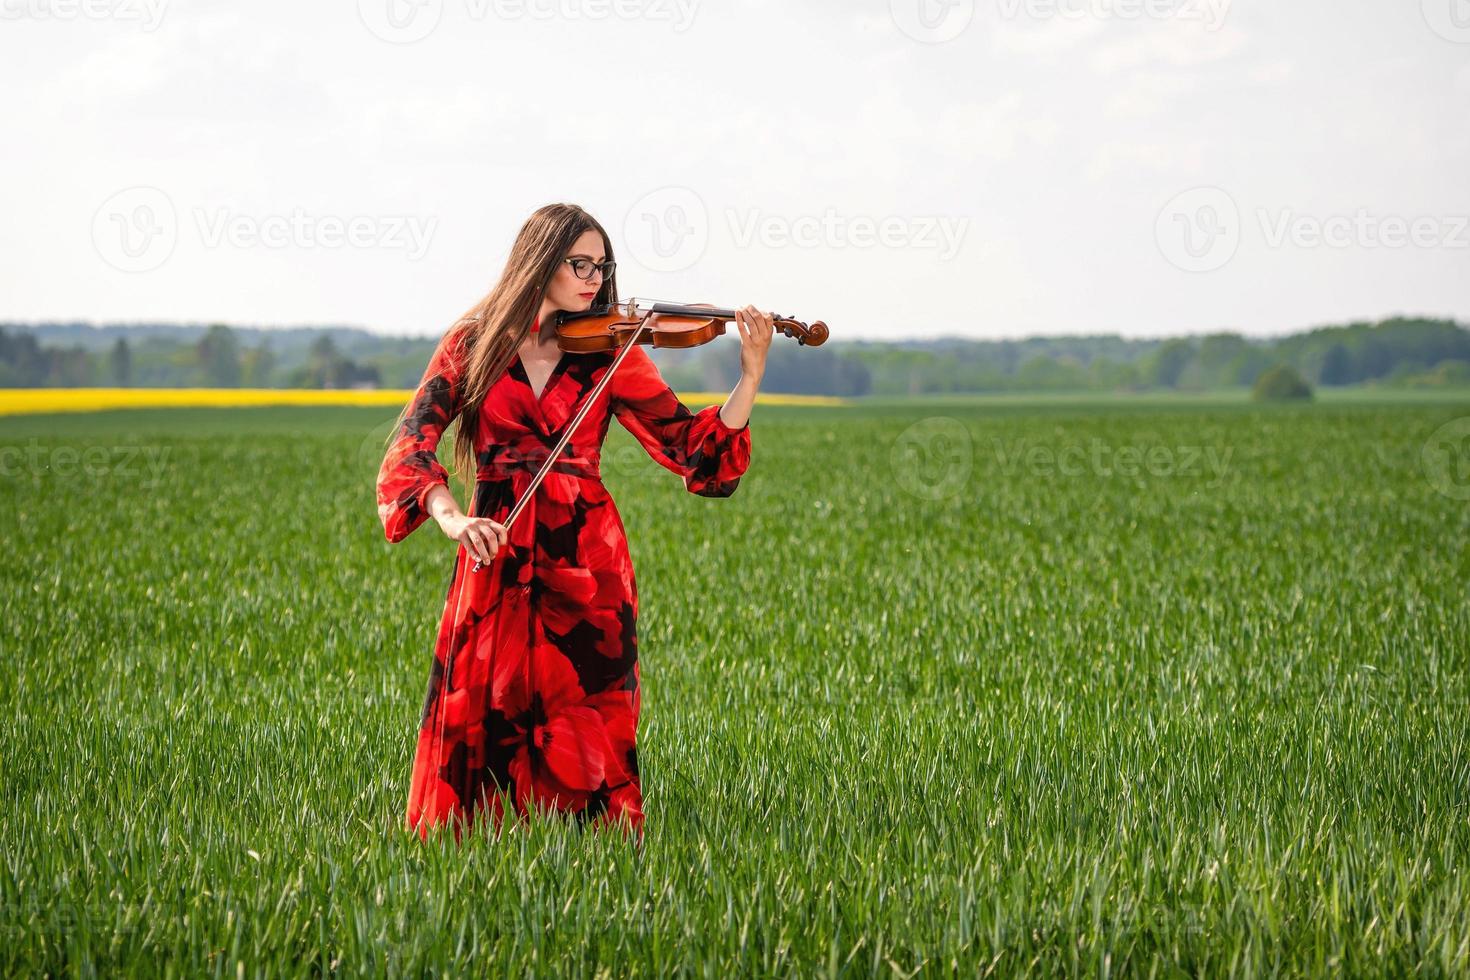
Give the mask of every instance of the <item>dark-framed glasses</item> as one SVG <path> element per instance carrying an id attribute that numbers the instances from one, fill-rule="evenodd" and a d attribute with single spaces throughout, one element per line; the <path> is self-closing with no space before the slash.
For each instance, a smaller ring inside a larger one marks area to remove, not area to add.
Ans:
<path id="1" fill-rule="evenodd" d="M 575 257 L 562 260 L 571 265 L 573 273 L 581 280 L 590 280 L 594 270 L 600 270 L 602 278 L 605 282 L 612 276 L 616 266 L 616 262 L 611 260 L 598 264 L 587 258 Z"/>

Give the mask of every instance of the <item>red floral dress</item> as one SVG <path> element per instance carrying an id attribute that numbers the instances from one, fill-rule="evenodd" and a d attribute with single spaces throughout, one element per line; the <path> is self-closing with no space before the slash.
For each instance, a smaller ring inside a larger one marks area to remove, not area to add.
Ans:
<path id="1" fill-rule="evenodd" d="M 408 795 L 407 826 L 426 838 L 430 826 L 453 818 L 455 835 L 477 808 L 490 808 L 498 829 L 503 815 L 502 790 L 522 816 L 534 807 L 573 812 L 579 821 L 605 825 L 626 819 L 641 843 L 643 818 L 635 735 L 641 699 L 636 634 L 638 595 L 624 527 L 599 472 L 600 451 L 613 415 L 658 463 L 682 477 L 689 492 L 710 497 L 729 497 L 748 467 L 751 447 L 749 424 L 733 430 L 721 420 L 717 404 L 692 413 L 665 383 L 644 347 L 635 344 L 520 514 L 492 563 L 472 573 L 473 555 L 460 546 L 435 645 Z M 503 522 L 617 353 L 563 354 L 538 398 L 518 354 L 492 386 L 483 403 L 475 448 L 477 479 L 469 514 Z M 448 484 L 448 473 L 435 454 L 442 430 L 461 412 L 462 339 L 437 348 L 377 477 L 378 511 L 389 542 L 400 542 L 428 518 L 424 497 L 435 484 Z"/>

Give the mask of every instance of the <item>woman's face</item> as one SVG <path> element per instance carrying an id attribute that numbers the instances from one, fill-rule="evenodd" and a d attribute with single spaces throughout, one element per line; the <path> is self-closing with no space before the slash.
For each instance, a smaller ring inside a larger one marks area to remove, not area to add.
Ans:
<path id="1" fill-rule="evenodd" d="M 593 268 L 588 279 L 582 280 L 575 274 L 572 263 L 561 260 L 549 286 L 547 299 L 556 309 L 569 312 L 582 312 L 589 308 L 602 286 L 603 280 L 601 268 Z M 607 259 L 602 237 L 596 230 L 588 230 L 580 235 L 563 259 L 582 258 L 599 265 Z M 584 272 L 587 266 L 583 263 Z"/>

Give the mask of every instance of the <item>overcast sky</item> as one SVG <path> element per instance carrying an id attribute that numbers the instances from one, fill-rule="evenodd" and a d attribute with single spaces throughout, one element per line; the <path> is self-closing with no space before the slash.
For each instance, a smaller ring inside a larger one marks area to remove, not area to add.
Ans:
<path id="1" fill-rule="evenodd" d="M 830 325 L 835 339 L 1119 332 L 1134 337 L 1233 329 L 1256 336 L 1398 313 L 1470 317 L 1470 0 L 744 0 L 381 0 L 193 2 L 158 0 L 0 0 L 0 120 L 5 136 L 0 319 L 154 320 L 265 325 L 350 324 L 387 332 L 436 335 L 494 284 L 518 226 L 542 203 L 574 201 L 598 216 L 612 236 L 623 295 L 762 308 Z"/>

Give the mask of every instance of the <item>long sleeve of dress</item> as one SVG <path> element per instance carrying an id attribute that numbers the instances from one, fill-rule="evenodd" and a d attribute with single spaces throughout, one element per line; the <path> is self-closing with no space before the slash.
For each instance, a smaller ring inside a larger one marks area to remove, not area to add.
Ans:
<path id="1" fill-rule="evenodd" d="M 408 411 L 383 460 L 377 477 L 376 496 L 379 515 L 389 542 L 400 542 L 428 518 L 425 497 L 436 484 L 449 485 L 449 474 L 436 455 L 441 433 L 461 410 L 462 347 L 446 341 L 438 346 L 413 397 Z"/>
<path id="2" fill-rule="evenodd" d="M 751 448 L 749 422 L 737 429 L 731 428 L 719 417 L 720 404 L 709 405 L 696 413 L 683 404 L 662 378 L 655 363 L 641 345 L 635 345 L 618 368 L 611 383 L 611 404 L 620 423 L 635 437 L 652 458 L 671 471 L 683 477 L 687 491 L 706 497 L 728 497 L 734 493 L 749 464 Z"/>

